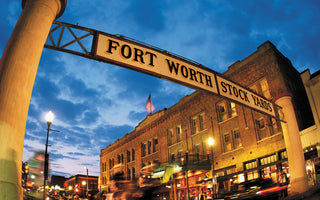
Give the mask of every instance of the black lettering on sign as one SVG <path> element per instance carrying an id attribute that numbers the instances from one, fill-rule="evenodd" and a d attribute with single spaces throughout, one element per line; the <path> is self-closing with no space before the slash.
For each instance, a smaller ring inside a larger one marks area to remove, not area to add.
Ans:
<path id="1" fill-rule="evenodd" d="M 201 72 L 197 71 L 197 75 L 198 74 L 200 79 L 200 83 L 203 83 L 202 77 L 205 75 Z"/>
<path id="2" fill-rule="evenodd" d="M 264 100 L 265 99 L 259 98 L 259 97 L 252 94 L 253 95 L 251 95 L 254 100 L 254 103 L 255 105 L 260 107 L 264 109 L 272 112 L 273 111 L 271 105 L 271 103 Z"/>
<path id="3" fill-rule="evenodd" d="M 205 73 L 206 82 L 207 86 L 213 87 L 212 83 L 211 76 L 210 76 L 206 74 Z"/>
<path id="4" fill-rule="evenodd" d="M 247 96 L 247 92 L 242 90 L 243 89 L 238 89 L 237 87 L 223 81 L 221 81 L 221 83 L 220 83 L 222 88 L 222 92 L 227 93 L 228 93 L 232 96 L 236 96 L 234 97 L 239 98 L 250 103 L 250 102 Z"/>
<path id="5" fill-rule="evenodd" d="M 228 91 L 226 85 L 226 83 L 222 81 L 221 83 L 222 89 L 223 92 L 226 93 Z"/>
<path id="6" fill-rule="evenodd" d="M 126 44 L 120 45 L 120 43 L 116 41 L 109 39 L 108 42 L 107 53 L 112 54 L 114 54 L 117 50 L 121 57 L 125 59 L 131 59 L 134 61 L 139 62 L 143 64 L 145 64 L 145 60 L 149 61 L 147 65 L 154 66 L 154 59 L 157 58 L 157 55 L 153 53 L 146 51 L 145 52 L 141 49 L 137 48 L 132 48 L 130 45 Z M 120 46 L 120 51 L 118 51 L 118 46 L 119 48 Z"/>
<path id="7" fill-rule="evenodd" d="M 116 41 L 110 40 L 109 38 L 109 42 L 108 49 L 109 50 L 105 51 L 112 54 L 112 49 L 116 50 L 118 46 L 120 46 L 118 42 Z"/>
<path id="8" fill-rule="evenodd" d="M 123 45 L 121 48 L 121 54 L 124 58 L 129 59 L 130 58 L 132 54 L 132 50 L 131 50 L 130 46 L 126 45 Z"/>
<path id="9" fill-rule="evenodd" d="M 188 74 L 189 76 L 188 72 L 188 68 L 187 70 L 186 66 L 182 65 L 181 68 L 181 73 L 183 77 L 188 78 Z"/>
<path id="10" fill-rule="evenodd" d="M 180 63 L 176 63 L 173 61 L 168 60 L 170 59 L 166 59 L 170 73 L 174 73 L 175 75 L 179 75 L 179 71 L 184 78 L 187 78 L 191 80 L 192 81 L 202 83 L 200 84 L 206 84 L 207 86 L 212 87 L 213 87 L 212 80 L 211 76 L 202 72 L 196 70 L 190 67 L 183 65 L 178 64 Z M 205 83 L 204 82 L 203 78 L 205 78 Z M 180 71 L 179 69 L 180 67 Z"/>

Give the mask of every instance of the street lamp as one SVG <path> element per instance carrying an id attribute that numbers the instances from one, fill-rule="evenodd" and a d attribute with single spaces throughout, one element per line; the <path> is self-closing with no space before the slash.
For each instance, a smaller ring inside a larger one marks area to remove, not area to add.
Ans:
<path id="1" fill-rule="evenodd" d="M 210 138 L 209 136 L 208 141 L 209 146 L 213 146 L 214 144 L 214 140 L 211 136 Z"/>
<path id="2" fill-rule="evenodd" d="M 50 111 L 46 114 L 45 118 L 47 122 L 47 129 L 46 144 L 45 153 L 44 170 L 44 185 L 43 196 L 43 200 L 45 200 L 46 194 L 46 181 L 48 178 L 48 164 L 49 156 L 47 152 L 48 150 L 48 142 L 50 126 L 52 122 L 52 121 L 54 118 L 54 113 L 53 115 L 52 111 Z"/>

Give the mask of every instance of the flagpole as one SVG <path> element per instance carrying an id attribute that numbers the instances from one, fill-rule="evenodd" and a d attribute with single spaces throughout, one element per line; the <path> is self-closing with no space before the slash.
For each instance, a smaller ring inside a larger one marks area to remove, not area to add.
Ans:
<path id="1" fill-rule="evenodd" d="M 150 105 L 152 105 L 151 101 L 152 103 L 151 98 L 151 92 L 149 92 L 150 103 L 149 106 L 150 112 L 151 110 L 150 114 L 152 114 L 152 106 Z"/>
<path id="2" fill-rule="evenodd" d="M 151 98 L 151 93 L 149 94 L 150 98 L 150 102 L 149 107 L 151 112 L 149 113 L 152 114 L 152 105 L 151 101 L 152 103 Z"/>

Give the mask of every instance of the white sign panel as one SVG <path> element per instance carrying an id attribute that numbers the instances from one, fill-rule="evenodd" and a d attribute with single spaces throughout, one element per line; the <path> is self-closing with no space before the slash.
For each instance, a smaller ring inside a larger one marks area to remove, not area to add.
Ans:
<path id="1" fill-rule="evenodd" d="M 201 89 L 217 94 L 215 75 L 213 71 L 202 68 L 190 62 L 183 61 L 165 53 L 130 41 L 122 40 L 111 35 L 99 34 L 97 37 L 95 52 L 95 56 L 112 63 L 117 64 L 132 69 L 175 82 L 194 88 Z"/>
<path id="2" fill-rule="evenodd" d="M 227 98 L 248 106 L 252 108 L 263 112 L 275 117 L 275 113 L 273 103 L 267 100 L 266 99 L 256 95 L 256 94 L 232 82 L 217 75 L 216 77 L 220 96 L 222 96 L 227 97 Z"/>
<path id="3" fill-rule="evenodd" d="M 201 67 L 196 64 L 174 56 L 163 51 L 130 41 L 122 38 L 107 34 L 103 34 L 99 33 L 96 38 L 94 53 L 94 56 L 104 61 L 142 72 L 178 83 L 196 89 L 202 89 L 211 93 L 222 96 L 245 105 L 272 116 L 275 116 L 274 108 L 272 103 L 264 98 L 260 97 L 246 89 L 223 78 L 218 76 L 213 70 L 207 68 Z"/>

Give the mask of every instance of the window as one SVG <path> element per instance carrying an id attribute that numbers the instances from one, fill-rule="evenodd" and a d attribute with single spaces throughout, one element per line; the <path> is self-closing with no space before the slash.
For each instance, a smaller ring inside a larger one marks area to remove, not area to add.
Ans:
<path id="1" fill-rule="evenodd" d="M 130 180 L 131 180 L 131 171 L 129 167 L 127 170 L 127 179 Z"/>
<path id="2" fill-rule="evenodd" d="M 141 155 L 142 157 L 146 156 L 146 144 L 142 143 L 141 144 Z"/>
<path id="3" fill-rule="evenodd" d="M 235 168 L 236 169 L 235 167 L 231 167 L 231 168 L 226 169 L 226 173 L 227 175 L 235 173 L 236 172 Z"/>
<path id="4" fill-rule="evenodd" d="M 224 149 L 225 152 L 233 150 L 232 149 L 230 135 L 229 133 L 224 133 L 226 134 L 223 134 Z"/>
<path id="5" fill-rule="evenodd" d="M 289 158 L 287 156 L 287 154 L 286 149 L 285 151 L 281 151 L 279 154 L 279 157 L 281 160 Z"/>
<path id="6" fill-rule="evenodd" d="M 151 141 L 148 141 L 148 154 L 151 154 L 151 148 L 152 144 Z"/>
<path id="7" fill-rule="evenodd" d="M 232 117 L 237 116 L 236 107 L 235 108 L 235 103 L 231 102 L 228 103 L 230 114 L 229 112 L 229 117 Z"/>
<path id="8" fill-rule="evenodd" d="M 132 149 L 132 161 L 136 160 L 135 159 L 135 151 L 136 150 Z"/>
<path id="9" fill-rule="evenodd" d="M 219 122 L 226 120 L 228 118 L 226 105 L 225 102 L 220 102 L 217 106 L 218 116 Z"/>
<path id="10" fill-rule="evenodd" d="M 205 119 L 204 114 L 200 114 L 202 115 L 199 115 L 200 129 L 200 131 L 204 130 L 205 128 Z"/>
<path id="11" fill-rule="evenodd" d="M 281 131 L 280 128 L 281 124 L 280 126 L 279 121 L 274 118 L 270 117 L 269 118 L 269 123 L 270 131 L 271 135 L 273 135 Z"/>
<path id="12" fill-rule="evenodd" d="M 247 179 L 248 181 L 251 180 L 259 178 L 259 174 L 258 170 L 253 171 L 247 172 Z"/>
<path id="13" fill-rule="evenodd" d="M 191 119 L 191 126 L 192 134 L 195 134 L 197 130 L 196 123 L 196 118 L 195 117 Z"/>
<path id="14" fill-rule="evenodd" d="M 218 177 L 222 176 L 226 175 L 225 174 L 224 170 L 221 170 L 217 171 L 215 175 Z"/>
<path id="15" fill-rule="evenodd" d="M 236 108 L 235 103 L 234 103 L 230 101 L 222 101 L 217 104 L 217 110 L 219 123 L 220 122 L 227 120 L 229 118 L 237 116 Z"/>
<path id="16" fill-rule="evenodd" d="M 268 83 L 266 79 L 264 77 L 263 79 L 255 83 L 254 85 L 250 86 L 250 89 L 256 93 L 261 95 L 268 99 L 271 99 L 271 94 L 270 92 Z"/>
<path id="17" fill-rule="evenodd" d="M 101 168 L 102 168 L 102 172 L 106 171 L 106 162 L 103 162 Z"/>
<path id="18" fill-rule="evenodd" d="M 179 150 L 177 156 L 178 160 L 180 160 L 182 156 L 182 150 Z"/>
<path id="19" fill-rule="evenodd" d="M 200 132 L 198 131 L 202 131 L 206 129 L 206 126 L 205 113 L 200 113 L 202 114 L 197 114 L 197 115 L 192 117 L 191 120 L 191 132 L 192 130 L 191 134 L 194 134 Z"/>
<path id="20" fill-rule="evenodd" d="M 127 151 L 127 162 L 129 163 L 131 159 L 130 151 Z"/>
<path id="21" fill-rule="evenodd" d="M 262 117 L 258 119 L 257 118 L 256 122 L 258 133 L 259 140 L 263 139 L 263 138 L 267 137 L 267 133 L 265 123 L 265 121 L 263 117 Z"/>
<path id="22" fill-rule="evenodd" d="M 153 152 L 156 152 L 157 151 L 158 139 L 154 138 L 156 139 L 153 139 Z"/>
<path id="23" fill-rule="evenodd" d="M 257 161 L 256 160 L 252 160 L 254 161 L 250 161 L 245 163 L 244 162 L 245 170 L 249 170 L 252 169 L 257 168 Z"/>
<path id="24" fill-rule="evenodd" d="M 234 148 L 236 149 L 241 147 L 242 145 L 240 134 L 239 129 L 234 129 L 232 132 L 233 136 L 233 140 Z"/>
<path id="25" fill-rule="evenodd" d="M 168 130 L 167 136 L 168 134 L 167 138 L 168 136 L 168 146 L 171 146 L 173 143 L 172 144 L 173 132 L 171 128 L 170 130 Z"/>
<path id="26" fill-rule="evenodd" d="M 268 99 L 272 98 L 271 97 L 271 96 L 268 84 L 266 79 L 264 79 L 259 82 L 261 88 L 262 94 L 262 95 Z"/>
<path id="27" fill-rule="evenodd" d="M 170 157 L 171 162 L 173 162 L 175 159 L 175 154 L 173 152 Z"/>
<path id="28" fill-rule="evenodd" d="M 135 169 L 136 168 L 132 167 L 132 179 L 135 179 Z"/>
<path id="29" fill-rule="evenodd" d="M 265 165 L 276 162 L 277 160 L 277 156 L 278 155 L 274 154 L 260 159 L 259 158 L 261 166 L 264 165 Z"/>
<path id="30" fill-rule="evenodd" d="M 119 155 L 117 156 L 117 160 L 118 162 L 116 163 L 120 164 L 121 162 L 121 156 Z"/>
<path id="31" fill-rule="evenodd" d="M 181 140 L 181 126 L 177 126 L 176 128 L 176 132 L 177 142 L 180 142 Z"/>

